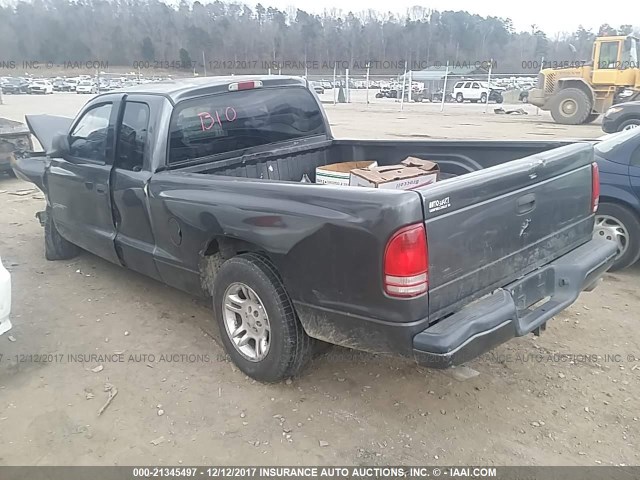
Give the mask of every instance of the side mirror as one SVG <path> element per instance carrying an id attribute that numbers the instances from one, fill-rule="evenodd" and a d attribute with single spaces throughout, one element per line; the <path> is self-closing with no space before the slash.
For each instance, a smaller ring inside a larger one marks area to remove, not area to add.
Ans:
<path id="1" fill-rule="evenodd" d="M 53 136 L 51 149 L 47 153 L 49 157 L 64 158 L 69 155 L 70 151 L 70 147 L 67 133 L 66 134 L 59 133 Z"/>

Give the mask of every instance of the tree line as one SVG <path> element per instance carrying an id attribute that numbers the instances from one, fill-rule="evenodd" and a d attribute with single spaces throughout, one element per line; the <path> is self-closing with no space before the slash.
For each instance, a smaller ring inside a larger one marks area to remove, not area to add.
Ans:
<path id="1" fill-rule="evenodd" d="M 293 8 L 282 10 L 260 4 L 254 7 L 234 2 L 188 3 L 183 1 L 175 7 L 156 0 L 35 0 L 27 2 L 23 1 L 0 7 L 0 62 L 14 61 L 18 65 L 33 61 L 73 64 L 96 60 L 115 66 L 149 69 L 169 69 L 214 73 L 262 73 L 268 67 L 284 66 L 283 73 L 296 73 L 305 68 L 325 70 L 333 64 L 357 66 L 361 70 L 369 62 L 373 73 L 397 73 L 403 62 L 421 66 L 443 65 L 447 61 L 460 67 L 493 60 L 494 71 L 505 73 L 534 72 L 539 70 L 541 59 L 554 63 L 590 60 L 593 39 L 599 34 L 626 34 L 634 32 L 631 24 L 614 28 L 604 23 L 597 33 L 579 26 L 573 33 L 549 37 L 534 24 L 529 31 L 516 31 L 510 19 L 490 16 L 485 17 L 462 11 L 439 11 L 422 7 L 412 7 L 402 16 L 370 10 L 357 13 L 332 10 L 314 14 Z"/>

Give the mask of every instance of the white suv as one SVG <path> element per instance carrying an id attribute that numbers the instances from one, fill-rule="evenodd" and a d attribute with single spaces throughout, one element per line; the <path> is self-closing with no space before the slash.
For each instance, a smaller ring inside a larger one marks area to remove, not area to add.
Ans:
<path id="1" fill-rule="evenodd" d="M 487 95 L 489 94 L 489 89 L 482 85 L 482 83 L 478 81 L 461 81 L 456 83 L 453 90 L 453 96 L 458 103 L 461 103 L 468 100 L 474 103 L 478 102 L 485 103 L 487 99 Z"/>

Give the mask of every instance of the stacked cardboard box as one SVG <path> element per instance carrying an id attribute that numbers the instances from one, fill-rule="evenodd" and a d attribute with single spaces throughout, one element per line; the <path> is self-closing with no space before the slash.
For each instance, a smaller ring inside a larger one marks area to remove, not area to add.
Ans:
<path id="1" fill-rule="evenodd" d="M 316 183 L 339 185 L 361 186 L 373 188 L 404 190 L 409 190 L 418 188 L 428 185 L 437 181 L 439 173 L 439 167 L 435 162 L 414 157 L 408 157 L 398 165 L 378 166 L 376 162 L 369 161 L 357 162 L 348 162 L 324 166 L 316 168 Z"/>

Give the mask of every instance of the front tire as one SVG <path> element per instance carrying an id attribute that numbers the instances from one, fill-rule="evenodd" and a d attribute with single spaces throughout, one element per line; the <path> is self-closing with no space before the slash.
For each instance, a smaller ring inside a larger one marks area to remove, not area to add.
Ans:
<path id="1" fill-rule="evenodd" d="M 464 99 L 464 98 L 462 93 L 458 93 L 456 96 L 456 101 L 459 103 L 463 103 Z"/>
<path id="2" fill-rule="evenodd" d="M 484 104 L 485 102 L 486 104 L 487 99 L 487 95 L 484 93 L 482 93 L 480 98 L 480 102 Z"/>
<path id="3" fill-rule="evenodd" d="M 618 244 L 618 253 L 614 263 L 610 270 L 612 271 L 624 269 L 635 263 L 640 257 L 640 221 L 636 215 L 628 208 L 618 204 L 612 203 L 601 203 L 596 214 L 596 219 L 594 233 L 595 237 L 602 237 L 614 241 Z"/>
<path id="4" fill-rule="evenodd" d="M 618 128 L 619 132 L 628 130 L 640 127 L 640 119 L 631 119 L 621 123 Z"/>
<path id="5" fill-rule="evenodd" d="M 80 248 L 63 238 L 59 233 L 53 221 L 50 208 L 47 208 L 46 216 L 44 224 L 45 248 L 45 258 L 48 260 L 64 260 L 76 257 L 79 254 Z"/>
<path id="6" fill-rule="evenodd" d="M 306 364 L 311 357 L 313 351 L 311 338 L 307 335 L 297 317 L 293 305 L 275 268 L 267 258 L 254 253 L 247 253 L 227 260 L 217 273 L 213 288 L 213 304 L 215 317 L 226 352 L 238 368 L 250 377 L 262 382 L 277 382 L 297 374 Z"/>
<path id="7" fill-rule="evenodd" d="M 592 103 L 590 99 L 585 92 L 577 88 L 567 88 L 559 91 L 551 100 L 551 115 L 556 123 L 570 125 L 577 125 L 585 123 L 591 113 Z"/>

